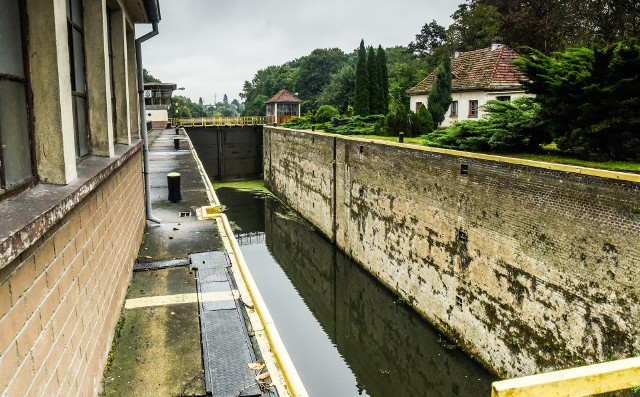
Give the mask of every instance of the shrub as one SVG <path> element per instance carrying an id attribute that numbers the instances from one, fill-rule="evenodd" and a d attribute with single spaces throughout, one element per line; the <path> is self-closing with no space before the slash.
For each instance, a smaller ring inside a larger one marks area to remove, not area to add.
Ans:
<path id="1" fill-rule="evenodd" d="M 473 151 L 486 151 L 509 152 L 536 151 L 542 143 L 547 143 L 551 140 L 549 134 L 540 129 L 538 115 L 540 107 L 532 98 L 523 97 L 512 101 L 488 101 L 483 109 L 487 112 L 483 120 L 467 120 L 458 122 L 446 129 L 438 130 L 424 136 L 426 145 L 446 148 Z"/>
<path id="2" fill-rule="evenodd" d="M 332 106 L 328 105 L 323 105 L 319 107 L 315 114 L 315 121 L 319 123 L 324 123 L 330 121 L 334 117 L 339 117 L 339 111 Z"/>

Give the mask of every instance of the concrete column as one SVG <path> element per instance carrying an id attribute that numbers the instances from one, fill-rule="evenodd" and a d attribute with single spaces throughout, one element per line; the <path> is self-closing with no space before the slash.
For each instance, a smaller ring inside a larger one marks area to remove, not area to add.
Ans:
<path id="1" fill-rule="evenodd" d="M 135 43 L 135 33 L 133 28 L 127 25 L 126 28 L 127 75 L 128 95 L 129 121 L 130 125 L 129 129 L 131 138 L 140 139 L 140 127 L 137 90 L 137 69 Z"/>
<path id="2" fill-rule="evenodd" d="M 36 152 L 37 172 L 42 181 L 57 184 L 67 184 L 77 177 L 76 168 L 73 116 L 66 13 L 66 0 L 29 0 L 26 4 L 29 21 L 29 70 L 31 86 L 33 94 L 33 113 L 37 115 L 34 119 L 34 131 Z"/>
<path id="3" fill-rule="evenodd" d="M 129 99 L 129 86 L 128 82 L 129 76 L 127 72 L 127 46 L 126 21 L 124 13 L 120 10 L 112 11 L 111 20 L 112 29 L 111 33 L 113 57 L 113 68 L 115 90 L 117 121 L 114 131 L 117 143 L 131 144 L 130 127 L 130 116 L 128 103 Z"/>
<path id="4" fill-rule="evenodd" d="M 84 20 L 85 42 L 88 113 L 92 154 L 102 156 L 113 156 L 114 152 L 113 139 L 113 126 L 111 96 L 110 69 L 108 54 L 108 30 L 106 0 L 84 1 Z"/>

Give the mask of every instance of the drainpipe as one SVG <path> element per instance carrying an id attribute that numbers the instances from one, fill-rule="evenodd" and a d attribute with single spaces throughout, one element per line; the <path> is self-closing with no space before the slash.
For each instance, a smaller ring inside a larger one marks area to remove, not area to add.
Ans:
<path id="1" fill-rule="evenodd" d="M 149 172 L 149 157 L 148 142 L 144 93 L 143 68 L 142 64 L 141 43 L 157 35 L 158 33 L 158 22 L 152 22 L 152 31 L 135 40 L 136 53 L 137 63 L 138 81 L 139 111 L 140 113 L 140 130 L 143 141 L 143 170 L 145 189 L 145 197 L 146 219 L 156 223 L 161 223 L 161 221 L 153 215 L 152 211 L 150 191 Z"/>

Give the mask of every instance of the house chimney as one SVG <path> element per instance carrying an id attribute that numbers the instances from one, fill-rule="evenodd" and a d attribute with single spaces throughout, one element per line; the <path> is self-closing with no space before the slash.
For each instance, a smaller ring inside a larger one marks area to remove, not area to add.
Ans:
<path id="1" fill-rule="evenodd" d="M 499 48 L 501 44 L 499 40 L 493 40 L 491 46 L 491 51 L 494 51 Z"/>
<path id="2" fill-rule="evenodd" d="M 459 58 L 460 52 L 461 51 L 455 51 L 454 54 L 454 59 L 455 59 Z"/>

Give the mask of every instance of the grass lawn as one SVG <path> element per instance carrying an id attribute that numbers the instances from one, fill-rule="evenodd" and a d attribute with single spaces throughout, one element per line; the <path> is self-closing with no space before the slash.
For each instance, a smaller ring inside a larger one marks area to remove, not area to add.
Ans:
<path id="1" fill-rule="evenodd" d="M 499 154 L 500 156 L 511 157 L 554 163 L 580 166 L 585 167 L 602 169 L 627 172 L 640 172 L 640 163 L 636 162 L 611 161 L 601 162 L 582 160 L 570 157 L 554 154 L 539 154 L 524 153 L 520 154 Z"/>
<path id="2" fill-rule="evenodd" d="M 499 153 L 485 153 L 505 157 L 509 157 L 560 164 L 573 165 L 585 167 L 618 171 L 640 173 L 640 163 L 636 162 L 610 161 L 601 162 L 582 160 L 560 154 L 550 154 L 514 153 L 505 154 Z M 383 140 L 387 141 L 398 142 L 398 137 L 391 136 L 369 135 L 350 135 L 352 136 L 366 139 Z M 403 142 L 422 145 L 424 140 L 420 137 L 405 137 Z"/>
<path id="3" fill-rule="evenodd" d="M 366 139 L 383 140 L 387 141 L 398 142 L 398 136 L 391 136 L 369 135 L 348 135 L 352 137 L 356 137 Z M 406 137 L 405 135 L 404 142 L 406 143 L 419 144 L 423 144 L 423 139 L 419 137 Z"/>

